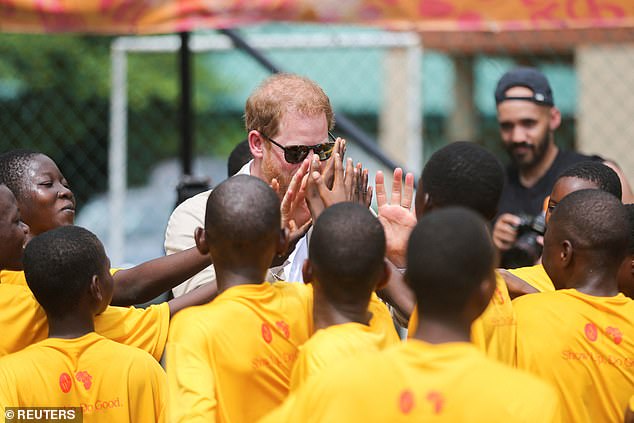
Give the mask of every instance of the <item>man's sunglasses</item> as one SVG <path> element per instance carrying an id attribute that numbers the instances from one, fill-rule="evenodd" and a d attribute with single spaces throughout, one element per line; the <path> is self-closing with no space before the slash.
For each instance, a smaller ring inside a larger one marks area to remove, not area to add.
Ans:
<path id="1" fill-rule="evenodd" d="M 264 134 L 260 133 L 266 139 L 284 151 L 284 159 L 290 164 L 294 164 L 301 163 L 308 155 L 311 149 L 319 158 L 321 162 L 330 158 L 333 152 L 335 144 L 335 136 L 330 132 L 327 133 L 331 141 L 311 146 L 298 145 L 284 146 L 280 144 L 271 138 Z"/>

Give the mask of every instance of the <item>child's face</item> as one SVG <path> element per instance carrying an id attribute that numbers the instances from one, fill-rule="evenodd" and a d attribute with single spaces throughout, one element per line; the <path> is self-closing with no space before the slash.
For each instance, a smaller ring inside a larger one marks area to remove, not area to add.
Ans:
<path id="1" fill-rule="evenodd" d="M 584 189 L 599 189 L 599 186 L 595 182 L 575 177 L 563 177 L 558 179 L 553 187 L 553 189 L 549 199 L 545 219 L 547 224 L 552 213 L 559 202 L 570 193 Z"/>
<path id="2" fill-rule="evenodd" d="M 17 270 L 22 270 L 22 256 L 28 230 L 28 227 L 21 221 L 15 198 L 11 191 L 4 185 L 0 185 L 0 269 Z"/>
<path id="3" fill-rule="evenodd" d="M 32 236 L 36 236 L 49 230 L 62 226 L 73 224 L 75 215 L 75 198 L 66 180 L 57 166 L 50 158 L 44 155 L 37 155 L 32 159 L 26 174 L 24 184 L 24 192 L 19 201 L 19 207 L 23 219 L 30 227 Z"/>

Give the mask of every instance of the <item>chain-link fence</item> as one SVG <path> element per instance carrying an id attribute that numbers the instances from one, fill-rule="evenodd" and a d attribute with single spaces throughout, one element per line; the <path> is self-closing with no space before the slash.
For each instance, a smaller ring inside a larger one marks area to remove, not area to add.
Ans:
<path id="1" fill-rule="evenodd" d="M 423 147 L 419 152 L 421 159 L 451 140 L 469 139 L 489 147 L 505 161 L 498 132 L 493 95 L 496 79 L 515 64 L 537 65 L 550 79 L 557 104 L 565 118 L 555 137 L 559 145 L 615 159 L 627 173 L 634 167 L 628 160 L 629 140 L 633 102 L 628 94 L 634 82 L 630 69 L 634 62 L 634 47 L 625 44 L 587 45 L 550 51 L 547 45 L 532 53 L 533 48 L 509 50 L 505 48 L 454 52 L 426 48 L 423 37 L 419 81 L 404 79 L 398 82 L 406 94 L 411 89 L 420 93 Z M 0 149 L 29 148 L 49 154 L 59 165 L 76 193 L 80 215 L 90 214 L 88 221 L 104 221 L 108 213 L 103 193 L 108 189 L 108 162 L 111 62 L 110 51 L 113 38 L 70 35 L 4 35 L 0 35 Z M 130 262 L 161 253 L 163 231 L 174 200 L 179 168 L 179 81 L 177 53 L 128 53 L 127 88 L 127 141 L 129 198 L 148 204 L 135 212 L 131 202 L 126 203 L 126 232 L 150 236 L 148 251 L 131 244 L 129 250 L 144 254 L 125 256 Z M 268 50 L 268 57 L 283 70 L 305 74 L 319 83 L 331 98 L 334 108 L 351 118 L 377 140 L 399 125 L 406 126 L 408 118 L 390 113 L 395 96 L 385 87 L 395 87 L 393 78 L 402 78 L 397 62 L 388 63 L 389 48 L 368 48 L 322 49 Z M 226 175 L 225 160 L 232 148 L 245 137 L 242 118 L 244 103 L 251 90 L 269 74 L 251 58 L 237 49 L 193 54 L 195 157 L 211 157 L 194 168 L 199 173 L 210 174 L 215 184 Z M 248 35 L 326 33 L 383 33 L 368 29 L 294 25 L 267 25 L 243 30 Z M 353 147 L 354 159 L 365 157 Z M 147 216 L 160 210 L 155 220 Z"/>

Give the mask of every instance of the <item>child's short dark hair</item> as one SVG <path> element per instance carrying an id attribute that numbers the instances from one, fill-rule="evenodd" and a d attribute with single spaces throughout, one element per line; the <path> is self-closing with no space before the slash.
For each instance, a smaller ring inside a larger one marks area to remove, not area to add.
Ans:
<path id="1" fill-rule="evenodd" d="M 634 204 L 626 204 L 625 207 L 628 214 L 630 225 L 630 233 L 629 254 L 634 254 Z"/>
<path id="2" fill-rule="evenodd" d="M 29 165 L 34 157 L 40 155 L 41 153 L 30 150 L 22 149 L 14 149 L 0 155 L 0 182 L 6 185 L 13 193 L 17 199 L 20 199 L 25 190 L 26 182 L 25 174 Z"/>
<path id="3" fill-rule="evenodd" d="M 435 207 L 459 206 L 466 207 L 476 211 L 487 220 L 493 219 L 497 211 L 497 207 L 504 183 L 504 173 L 501 165 L 494 155 L 482 147 L 472 142 L 454 142 L 440 149 L 433 154 L 425 166 L 421 176 L 423 189 L 430 197 Z"/>
<path id="4" fill-rule="evenodd" d="M 247 138 L 235 146 L 229 156 L 227 163 L 227 176 L 229 177 L 233 176 L 239 172 L 243 166 L 247 163 L 253 158 L 251 153 L 249 143 Z"/>
<path id="5" fill-rule="evenodd" d="M 593 189 L 585 189 L 571 193 L 562 199 L 553 212 L 547 230 L 546 237 L 554 237 L 554 239 L 570 239 L 574 248 L 590 249 L 593 253 L 601 256 L 607 261 L 615 261 L 621 262 L 625 255 L 630 241 L 631 234 L 629 218 L 626 210 L 621 201 L 611 194 L 601 190 Z"/>
<path id="6" fill-rule="evenodd" d="M 406 279 L 414 292 L 418 303 L 419 310 L 426 316 L 455 316 L 462 311 L 473 292 L 488 276 L 493 277 L 496 255 L 487 224 L 480 215 L 470 209 L 459 207 L 450 207 L 433 211 L 423 216 L 413 230 L 408 243 Z"/>
<path id="7" fill-rule="evenodd" d="M 247 175 L 237 175 L 222 182 L 210 194 L 206 206 L 205 229 L 208 233 L 212 233 L 235 245 L 251 246 L 257 244 L 271 242 L 270 238 L 279 236 L 281 227 L 280 200 L 272 189 L 261 179 Z"/>
<path id="8" fill-rule="evenodd" d="M 326 296 L 333 301 L 353 303 L 364 297 L 368 300 L 383 272 L 386 243 L 383 227 L 379 221 L 366 207 L 351 203 L 339 203 L 326 209 L 319 217 L 315 223 L 309 246 L 309 257 L 313 267 L 313 273 L 319 276 L 319 283 Z"/>
<path id="9" fill-rule="evenodd" d="M 599 189 L 612 194 L 620 200 L 622 197 L 622 184 L 616 172 L 612 169 L 601 162 L 597 161 L 583 161 L 573 165 L 560 174 L 559 178 L 568 177 L 576 178 L 596 183 Z"/>
<path id="10" fill-rule="evenodd" d="M 101 275 L 107 263 L 107 258 L 102 244 L 94 234 L 83 228 L 76 226 L 64 226 L 46 232 L 32 239 L 27 245 L 24 252 L 24 271 L 28 285 L 37 300 L 49 316 L 59 317 L 63 316 L 76 307 L 84 293 L 88 288 L 94 275 Z"/>

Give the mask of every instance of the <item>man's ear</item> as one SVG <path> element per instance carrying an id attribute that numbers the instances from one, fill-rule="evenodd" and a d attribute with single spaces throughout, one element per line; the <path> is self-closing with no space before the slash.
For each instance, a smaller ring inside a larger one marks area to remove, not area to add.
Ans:
<path id="1" fill-rule="evenodd" d="M 195 243 L 198 250 L 202 255 L 209 255 L 209 247 L 207 243 L 207 235 L 203 228 L 197 227 L 194 234 Z"/>
<path id="2" fill-rule="evenodd" d="M 263 156 L 264 142 L 263 138 L 257 130 L 251 130 L 248 135 L 249 148 L 253 157 L 260 160 Z"/>
<path id="3" fill-rule="evenodd" d="M 391 274 L 391 270 L 386 260 L 387 259 L 384 259 L 382 272 L 376 287 L 374 291 L 380 290 L 386 287 L 390 278 Z"/>
<path id="4" fill-rule="evenodd" d="M 302 267 L 302 274 L 304 282 L 305 283 L 310 283 L 313 281 L 313 277 L 312 266 L 309 259 L 305 259 L 305 260 Z"/>
<path id="5" fill-rule="evenodd" d="M 280 234 L 276 248 L 276 253 L 278 256 L 282 256 L 286 254 L 289 246 L 289 232 L 288 228 L 281 228 L 280 230 Z"/>
<path id="6" fill-rule="evenodd" d="M 550 108 L 550 114 L 549 129 L 552 131 L 558 129 L 561 123 L 561 113 L 558 108 L 554 106 Z"/>

